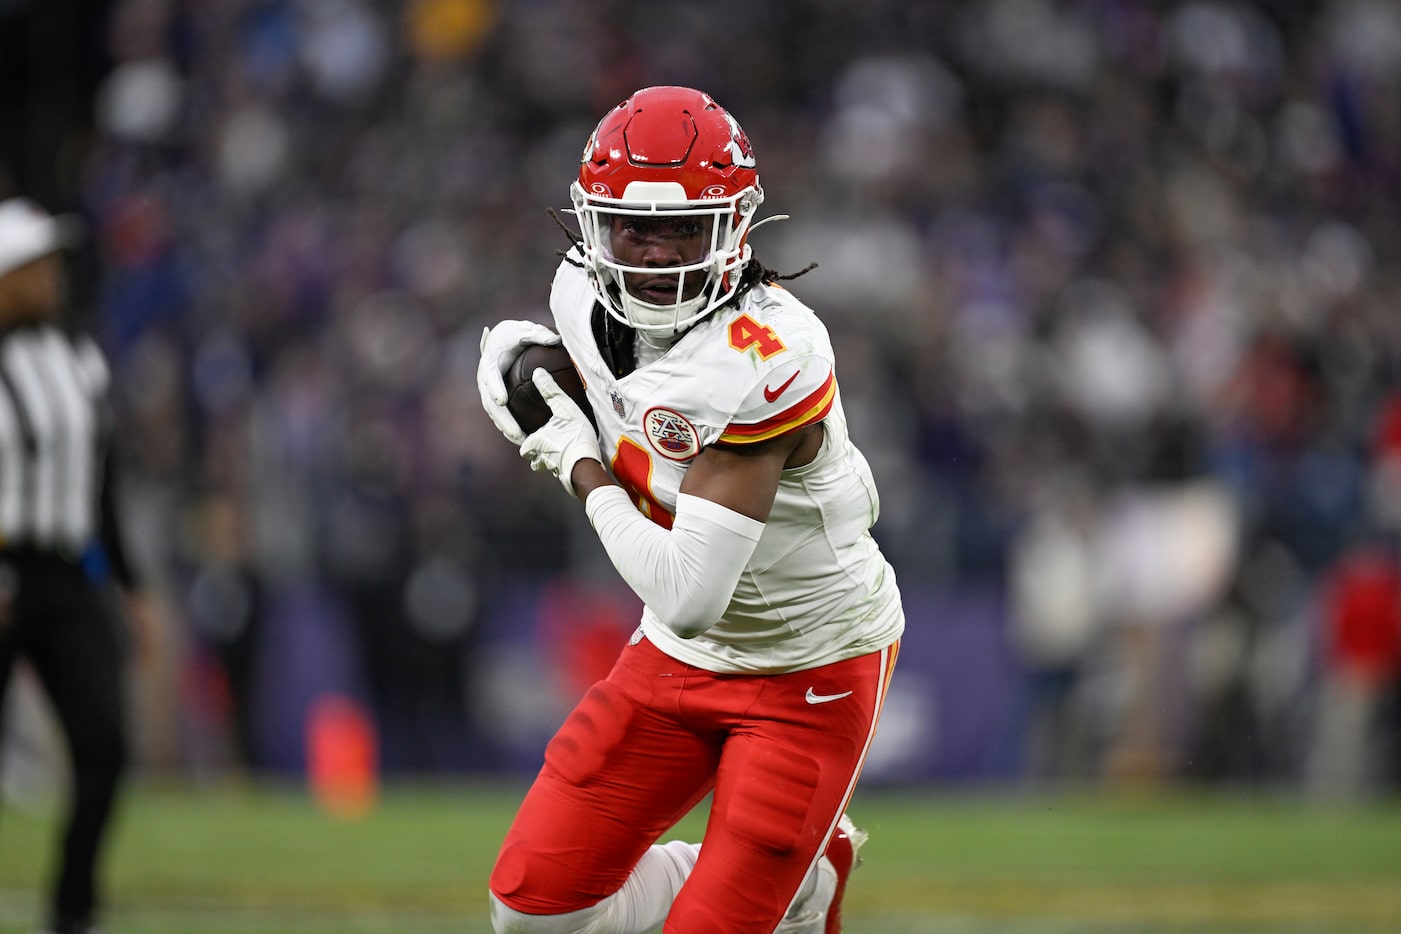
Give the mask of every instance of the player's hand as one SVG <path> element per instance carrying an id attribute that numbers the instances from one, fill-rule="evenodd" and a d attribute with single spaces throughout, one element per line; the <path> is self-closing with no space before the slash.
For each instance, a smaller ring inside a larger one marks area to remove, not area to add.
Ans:
<path id="1" fill-rule="evenodd" d="M 557 345 L 562 340 L 557 333 L 541 324 L 519 320 L 503 320 L 493 328 L 484 329 L 480 345 L 481 354 L 477 376 L 478 386 L 484 409 L 495 425 L 513 444 L 521 445 L 527 436 L 506 407 L 507 393 L 503 376 L 520 353 L 531 344 Z"/>
<path id="2" fill-rule="evenodd" d="M 571 478 L 573 468 L 580 459 L 590 458 L 603 463 L 601 451 L 594 428 L 581 408 L 562 390 L 546 370 L 537 367 L 531 378 L 553 413 L 550 421 L 527 437 L 520 447 L 521 456 L 527 459 L 533 470 L 550 472 L 558 478 L 570 494 L 574 494 Z"/>

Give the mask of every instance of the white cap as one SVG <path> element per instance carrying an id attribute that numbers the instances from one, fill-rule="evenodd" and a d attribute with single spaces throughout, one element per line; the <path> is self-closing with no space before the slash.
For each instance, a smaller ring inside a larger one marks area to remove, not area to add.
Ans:
<path id="1" fill-rule="evenodd" d="M 41 257 L 74 245 L 81 236 L 81 222 L 73 215 L 52 216 L 29 199 L 15 197 L 0 202 L 0 276 Z"/>

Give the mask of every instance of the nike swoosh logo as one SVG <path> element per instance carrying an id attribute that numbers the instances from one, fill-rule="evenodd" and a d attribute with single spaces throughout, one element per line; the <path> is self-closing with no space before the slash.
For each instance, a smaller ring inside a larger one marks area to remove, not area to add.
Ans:
<path id="1" fill-rule="evenodd" d="M 813 705 L 827 703 L 844 698 L 854 693 L 849 690 L 845 692 L 835 694 L 821 695 L 817 694 L 812 687 L 808 687 L 805 697 L 806 702 Z"/>
<path id="2" fill-rule="evenodd" d="M 770 403 L 775 402 L 800 374 L 800 370 L 795 372 L 776 389 L 771 389 L 769 386 L 765 385 L 763 392 L 765 400 Z"/>

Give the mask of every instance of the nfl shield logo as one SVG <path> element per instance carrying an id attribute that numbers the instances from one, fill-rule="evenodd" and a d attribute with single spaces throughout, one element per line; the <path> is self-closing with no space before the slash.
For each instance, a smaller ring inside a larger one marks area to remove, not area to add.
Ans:
<path id="1" fill-rule="evenodd" d="M 620 394 L 615 390 L 610 390 L 610 397 L 612 405 L 615 411 L 620 418 L 625 417 L 624 401 Z"/>

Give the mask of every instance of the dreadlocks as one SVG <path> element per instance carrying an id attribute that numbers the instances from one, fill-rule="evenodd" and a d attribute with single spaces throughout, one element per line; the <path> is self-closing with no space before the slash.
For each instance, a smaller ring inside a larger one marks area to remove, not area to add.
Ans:
<path id="1" fill-rule="evenodd" d="M 782 274 L 764 265 L 751 256 L 742 273 L 738 285 L 729 301 L 733 302 L 759 283 L 771 285 L 784 281 L 790 281 L 800 277 L 818 267 L 817 262 L 812 262 L 799 271 L 789 274 Z"/>

